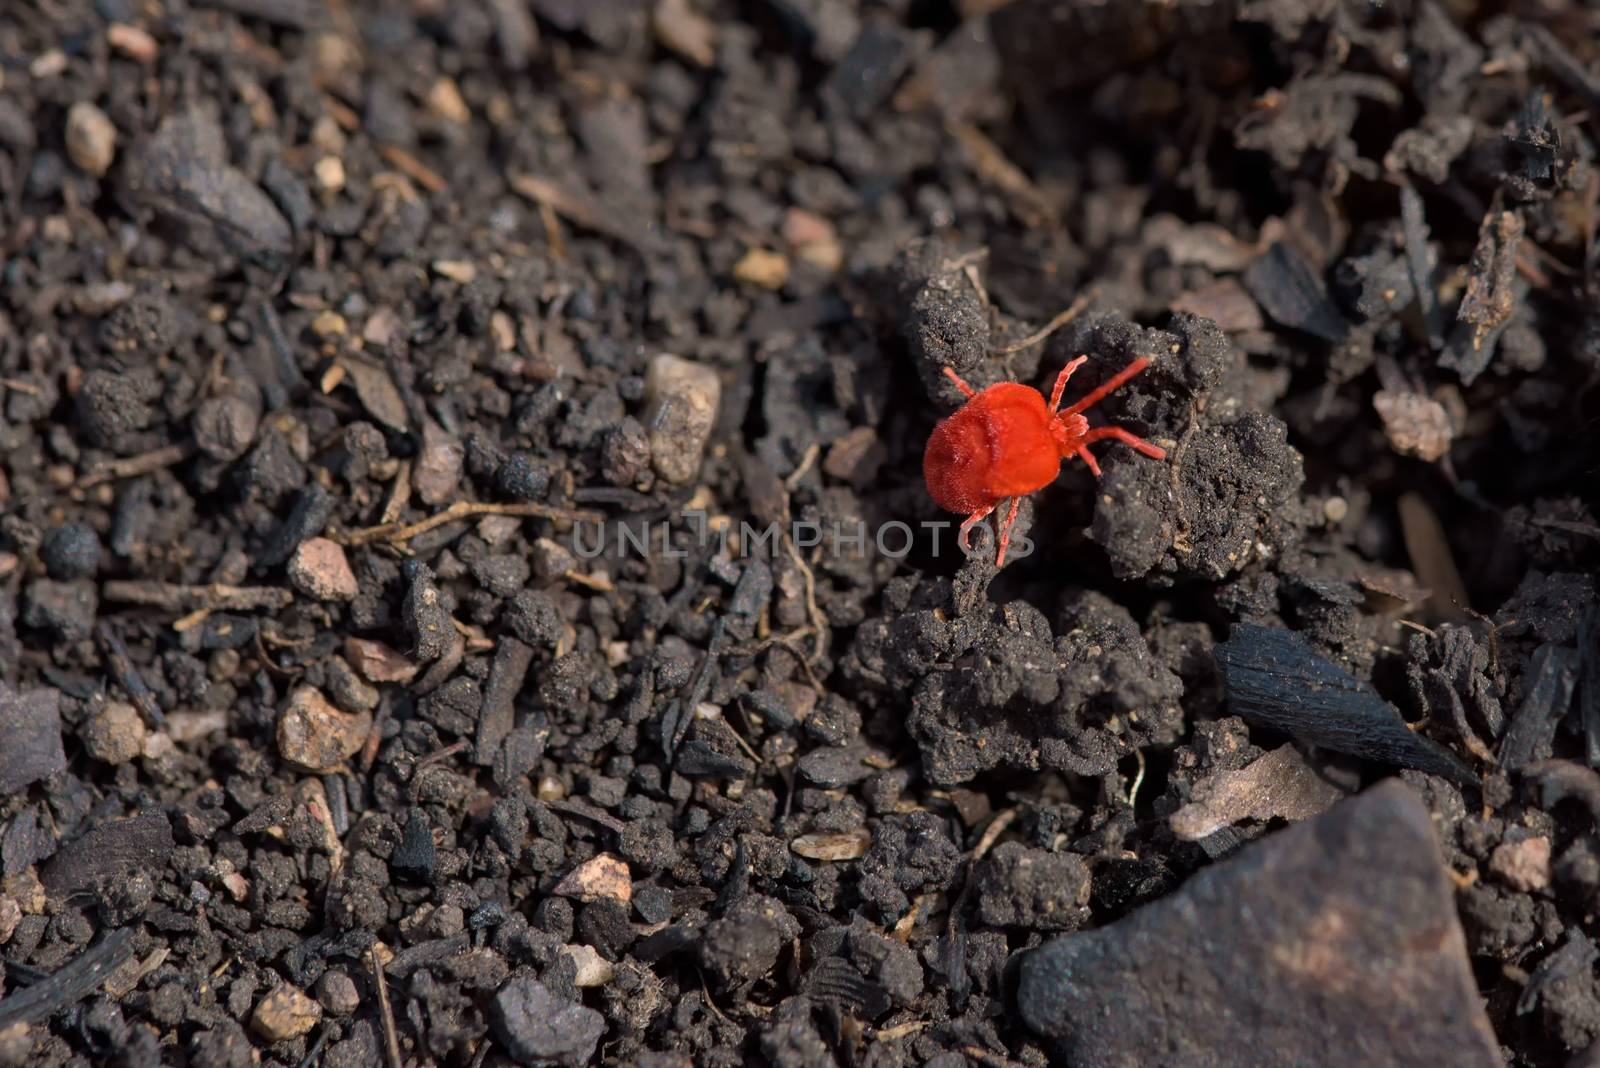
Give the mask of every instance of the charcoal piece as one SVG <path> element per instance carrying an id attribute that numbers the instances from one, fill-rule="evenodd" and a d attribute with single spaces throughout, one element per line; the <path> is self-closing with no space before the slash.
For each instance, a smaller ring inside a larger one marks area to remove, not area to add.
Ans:
<path id="1" fill-rule="evenodd" d="M 1477 783 L 1478 777 L 1446 749 L 1412 732 L 1397 711 L 1369 685 L 1317 654 L 1301 636 L 1283 629 L 1241 623 L 1235 626 L 1228 642 L 1216 646 L 1215 655 L 1231 711 L 1253 723 L 1289 734 L 1300 742 L 1396 766 L 1413 768 L 1462 783 Z"/>
<path id="2" fill-rule="evenodd" d="M 1571 927 L 1562 945 L 1543 959 L 1528 980 L 1515 1008 L 1519 1016 L 1537 1009 L 1541 1018 L 1541 1032 L 1555 1037 L 1570 1053 L 1589 1048 L 1600 1036 L 1600 980 L 1596 977 L 1594 966 L 1600 954 L 1593 941 L 1577 927 Z"/>
<path id="3" fill-rule="evenodd" d="M 1431 348 L 1436 351 L 1443 346 L 1445 326 L 1435 284 L 1436 255 L 1429 244 L 1430 234 L 1425 218 L 1425 208 L 1421 197 L 1411 185 L 1403 185 L 1400 191 L 1400 211 L 1404 237 L 1406 263 Z"/>
<path id="4" fill-rule="evenodd" d="M 802 776 L 811 783 L 827 788 L 836 788 L 857 783 L 875 773 L 876 769 L 865 761 L 871 752 L 862 746 L 846 746 L 815 749 L 801 757 L 797 763 L 797 768 Z"/>
<path id="5" fill-rule="evenodd" d="M 515 725 L 515 697 L 520 693 L 533 659 L 532 647 L 510 636 L 500 638 L 485 690 L 476 729 L 475 761 L 480 765 L 492 765 L 502 744 Z"/>
<path id="6" fill-rule="evenodd" d="M 1579 626 L 1578 637 L 1578 689 L 1581 720 L 1586 742 L 1586 756 L 1590 766 L 1600 766 L 1600 604 L 1588 608 Z"/>
<path id="7" fill-rule="evenodd" d="M 1248 267 L 1243 277 L 1246 288 L 1271 318 L 1284 326 L 1294 328 L 1331 343 L 1343 341 L 1349 330 L 1349 324 L 1330 299 L 1322 282 L 1311 265 L 1293 247 L 1278 241 Z"/>
<path id="8" fill-rule="evenodd" d="M 1504 738 L 1499 755 L 1500 765 L 1515 772 L 1530 764 L 1550 757 L 1557 725 L 1569 709 L 1577 680 L 1578 658 L 1573 649 L 1546 643 L 1534 653 L 1528 671 L 1524 698 Z"/>
<path id="9" fill-rule="evenodd" d="M 256 560 L 257 570 L 264 570 L 278 566 L 286 562 L 302 542 L 321 536 L 331 518 L 335 502 L 333 496 L 322 486 L 314 483 L 300 491 L 287 517 L 277 526 Z"/>
<path id="10" fill-rule="evenodd" d="M 491 1021 L 498 1037 L 515 1060 L 524 1064 L 547 1064 L 576 1067 L 590 1062 L 606 1029 L 605 1017 L 596 1011 L 556 997 L 545 985 L 530 977 L 518 976 L 508 981 L 495 997 L 491 1010 Z"/>
<path id="11" fill-rule="evenodd" d="M 873 25 L 864 30 L 840 62 L 835 65 L 821 91 L 822 98 L 832 107 L 859 121 L 871 116 L 888 97 L 912 60 L 912 45 L 905 32 L 888 26 Z"/>
<path id="12" fill-rule="evenodd" d="M 437 863 L 437 850 L 431 826 L 420 808 L 411 808 L 400 840 L 390 858 L 390 869 L 401 878 L 418 882 L 427 882 L 432 880 Z"/>
<path id="13" fill-rule="evenodd" d="M 1525 228 L 1521 215 L 1513 211 L 1490 211 L 1482 220 L 1477 244 L 1467 268 L 1466 291 L 1457 310 L 1456 324 L 1450 335 L 1448 344 L 1438 361 L 1440 366 L 1457 372 L 1463 384 L 1470 385 L 1487 368 L 1495 353 L 1499 338 L 1527 292 L 1527 284 L 1519 281 L 1516 272 L 1517 255 Z"/>
<path id="14" fill-rule="evenodd" d="M 52 897 L 61 897 L 123 878 L 136 869 L 155 874 L 162 869 L 175 844 L 169 819 L 159 810 L 134 816 L 101 824 L 64 846 L 40 872 L 40 880 Z"/>
<path id="15" fill-rule="evenodd" d="M 707 778 L 736 780 L 748 777 L 753 770 L 752 762 L 745 757 L 722 753 L 703 740 L 689 739 L 680 746 L 675 756 L 674 767 L 678 773 L 691 778 Z"/>
<path id="16" fill-rule="evenodd" d="M 0 1000 L 0 1033 L 19 1023 L 40 1023 L 75 1005 L 102 985 L 109 974 L 134 956 L 133 928 L 125 927 L 113 931 L 58 970 Z"/>
<path id="17" fill-rule="evenodd" d="M 66 759 L 62 744 L 59 709 L 60 695 L 57 690 L 41 689 L 20 692 L 0 683 L 0 737 L 5 741 L 0 747 L 0 799 L 65 769 Z"/>
<path id="18" fill-rule="evenodd" d="M 818 1000 L 833 1002 L 864 1019 L 872 1020 L 886 1013 L 893 1003 L 886 989 L 879 983 L 862 975 L 860 971 L 843 958 L 830 956 L 821 959 L 807 972 L 803 981 L 803 988 L 808 995 Z"/>
<path id="19" fill-rule="evenodd" d="M 1453 886 L 1434 836 L 1431 814 L 1408 786 L 1391 779 L 1305 823 L 1295 825 L 1196 875 L 1179 891 L 1108 927 L 1058 938 L 1021 958 L 1017 999 L 1025 1023 L 1054 1042 L 1062 1062 L 1085 1068 L 1131 1064 L 1234 1065 L 1247 1047 L 1249 1063 L 1266 1068 L 1295 1065 L 1487 1068 L 1504 1063 L 1478 995 L 1456 911 Z"/>

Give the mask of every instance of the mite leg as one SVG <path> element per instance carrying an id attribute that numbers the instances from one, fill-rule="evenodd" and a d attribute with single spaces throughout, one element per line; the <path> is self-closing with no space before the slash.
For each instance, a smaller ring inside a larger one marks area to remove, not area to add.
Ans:
<path id="1" fill-rule="evenodd" d="M 972 527 L 987 517 L 994 509 L 994 504 L 973 513 L 961 524 L 958 530 L 958 546 L 964 553 L 970 551 L 970 545 L 969 534 Z"/>
<path id="2" fill-rule="evenodd" d="M 1080 356 L 1067 364 L 1058 375 L 1050 397 L 1050 411 L 1053 416 L 1059 408 L 1064 389 L 1073 372 L 1087 360 L 1087 356 Z"/>
<path id="3" fill-rule="evenodd" d="M 1102 472 L 1090 450 L 1085 446 L 1081 446 L 1075 454 L 1083 461 L 1094 477 L 1099 478 Z"/>
<path id="4" fill-rule="evenodd" d="M 1119 441 L 1154 459 L 1165 459 L 1166 455 L 1164 450 L 1120 427 L 1095 428 L 1087 433 L 1082 440 L 1084 446 L 1099 440 L 1114 440 Z"/>
<path id="5" fill-rule="evenodd" d="M 971 398 L 977 393 L 966 383 L 960 378 L 952 368 L 948 366 L 943 366 L 943 372 L 957 387 L 966 397 Z"/>
<path id="6" fill-rule="evenodd" d="M 1122 370 L 1068 408 L 1064 410 L 1063 415 L 1072 415 L 1086 410 L 1140 373 L 1150 362 L 1148 358 L 1140 357 L 1129 364 Z"/>
<path id="7" fill-rule="evenodd" d="M 1000 528 L 996 568 L 1003 567 L 1010 538 L 1011 530 L 1016 520 L 1021 498 L 1013 497 L 1010 504 L 1007 515 Z"/>

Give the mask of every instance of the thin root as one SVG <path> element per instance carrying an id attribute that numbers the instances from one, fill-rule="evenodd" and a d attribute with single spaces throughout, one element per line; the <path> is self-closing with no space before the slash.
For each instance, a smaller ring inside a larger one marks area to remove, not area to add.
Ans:
<path id="1" fill-rule="evenodd" d="M 1093 288 L 1078 297 L 1067 309 L 1060 313 L 1041 329 L 1010 345 L 994 350 L 997 355 L 1010 355 L 1024 350 L 1046 339 L 1079 316 L 1099 295 L 1099 288 Z"/>

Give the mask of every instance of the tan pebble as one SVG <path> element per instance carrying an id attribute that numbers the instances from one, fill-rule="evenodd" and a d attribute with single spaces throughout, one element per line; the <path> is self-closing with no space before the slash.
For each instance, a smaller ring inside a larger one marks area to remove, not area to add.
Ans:
<path id="1" fill-rule="evenodd" d="M 271 1042 L 279 1042 L 306 1034 L 321 1020 L 322 1008 L 316 1001 L 292 986 L 284 985 L 270 992 L 258 1002 L 251 1019 L 251 1024 L 256 1033 Z"/>
<path id="2" fill-rule="evenodd" d="M 88 721 L 83 732 L 83 742 L 91 757 L 108 764 L 119 765 L 132 760 L 140 755 L 146 741 L 146 727 L 138 711 L 130 704 L 114 702 L 106 705 Z"/>
<path id="3" fill-rule="evenodd" d="M 288 565 L 288 576 L 295 588 L 306 595 L 322 601 L 351 601 L 359 594 L 359 586 L 342 547 L 327 538 L 313 538 L 299 544 Z"/>
<path id="4" fill-rule="evenodd" d="M 475 280 L 477 271 L 475 266 L 471 261 L 457 260 L 435 260 L 432 265 L 435 272 L 446 279 L 462 284 L 468 284 Z"/>
<path id="5" fill-rule="evenodd" d="M 315 165 L 314 172 L 319 186 L 328 193 L 335 193 L 343 189 L 346 183 L 346 172 L 343 162 L 338 156 L 323 156 Z"/>
<path id="6" fill-rule="evenodd" d="M 419 666 L 385 643 L 373 639 L 347 638 L 344 647 L 346 658 L 354 669 L 368 681 L 378 683 L 407 682 L 417 674 Z"/>
<path id="7" fill-rule="evenodd" d="M 59 76 L 65 72 L 68 66 L 68 57 L 64 51 L 58 48 L 54 48 L 46 51 L 37 56 L 29 66 L 29 75 L 35 79 L 42 80 L 52 79 Z"/>
<path id="8" fill-rule="evenodd" d="M 828 272 L 836 272 L 843 264 L 843 250 L 837 238 L 834 226 L 826 219 L 798 208 L 791 208 L 786 212 L 782 228 L 783 237 L 797 252 L 801 259 Z"/>
<path id="9" fill-rule="evenodd" d="M 153 64 L 158 57 L 159 48 L 156 39 L 142 28 L 124 23 L 114 23 L 107 28 L 107 42 L 114 51 L 143 64 Z"/>
<path id="10" fill-rule="evenodd" d="M 587 945 L 566 945 L 563 951 L 574 960 L 576 968 L 575 986 L 581 989 L 602 986 L 616 975 L 612 964 L 601 957 L 597 950 Z"/>
<path id="11" fill-rule="evenodd" d="M 348 325 L 344 317 L 330 309 L 323 309 L 314 319 L 311 325 L 311 330 L 321 338 L 342 337 L 348 332 Z"/>
<path id="12" fill-rule="evenodd" d="M 0 896 L 0 944 L 8 943 L 22 917 L 22 909 L 18 902 L 9 896 Z"/>
<path id="13" fill-rule="evenodd" d="M 781 288 L 788 281 L 789 269 L 788 260 L 782 253 L 767 249 L 751 247 L 735 265 L 733 271 L 735 278 L 741 282 L 773 290 Z"/>
<path id="14" fill-rule="evenodd" d="M 94 104 L 85 100 L 74 104 L 68 111 L 65 138 L 67 153 L 73 164 L 83 171 L 96 177 L 104 176 L 114 160 L 117 137 L 116 127 L 105 113 Z"/>
<path id="15" fill-rule="evenodd" d="M 585 902 L 609 898 L 624 903 L 631 901 L 632 891 L 631 877 L 627 864 L 615 855 L 602 853 L 582 863 L 559 882 L 551 893 L 559 896 L 572 897 Z"/>
<path id="16" fill-rule="evenodd" d="M 463 98 L 456 82 L 448 77 L 440 77 L 430 87 L 424 99 L 428 109 L 436 115 L 452 123 L 463 125 L 470 121 L 471 113 Z"/>
<path id="17" fill-rule="evenodd" d="M 368 714 L 346 714 L 335 709 L 317 689 L 303 685 L 292 694 L 278 721 L 277 740 L 280 754 L 285 760 L 312 771 L 331 771 L 339 767 L 362 747 L 372 726 L 372 717 Z"/>
<path id="18" fill-rule="evenodd" d="M 1548 837 L 1540 835 L 1502 844 L 1493 849 L 1489 861 L 1490 871 L 1502 882 L 1519 891 L 1528 892 L 1543 889 L 1549 885 L 1551 877 L 1551 844 Z"/>
<path id="19" fill-rule="evenodd" d="M 652 14 L 652 26 L 656 36 L 664 46 L 703 69 L 710 67 L 715 59 L 716 24 L 694 8 L 688 0 L 659 0 Z"/>

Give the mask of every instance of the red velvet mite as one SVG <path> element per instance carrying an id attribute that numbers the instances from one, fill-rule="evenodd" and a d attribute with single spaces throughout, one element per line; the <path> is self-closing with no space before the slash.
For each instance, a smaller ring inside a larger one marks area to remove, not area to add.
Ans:
<path id="1" fill-rule="evenodd" d="M 969 514 L 959 528 L 958 545 L 966 552 L 971 527 L 989 515 L 1007 497 L 1012 502 L 999 532 L 997 567 L 1002 567 L 1021 498 L 1046 486 L 1058 476 L 1062 460 L 1076 455 L 1097 478 L 1101 472 L 1088 446 L 1100 440 L 1118 440 L 1157 460 L 1166 458 L 1164 450 L 1115 425 L 1091 430 L 1083 412 L 1139 374 L 1150 362 L 1141 356 L 1070 407 L 1058 411 L 1067 379 L 1088 357 L 1082 356 L 1068 363 L 1057 378 L 1047 407 L 1041 391 L 1016 382 L 997 383 L 977 393 L 947 366 L 943 371 L 968 399 L 961 408 L 935 426 L 924 455 L 924 476 L 931 498 L 946 511 Z"/>

